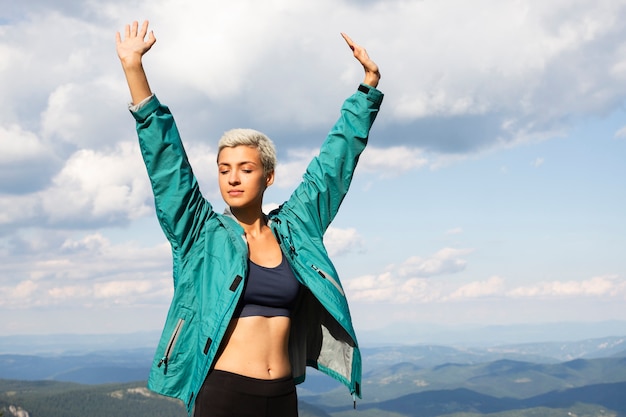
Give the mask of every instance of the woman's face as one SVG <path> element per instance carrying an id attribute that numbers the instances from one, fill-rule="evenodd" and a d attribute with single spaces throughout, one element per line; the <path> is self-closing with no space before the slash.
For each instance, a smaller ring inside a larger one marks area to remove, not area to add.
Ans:
<path id="1" fill-rule="evenodd" d="M 219 186 L 222 197 L 228 206 L 234 209 L 253 208 L 261 209 L 264 190 L 273 183 L 274 177 L 274 172 L 265 176 L 258 149 L 249 146 L 241 145 L 234 147 L 226 147 L 221 150 L 218 156 L 218 176 Z"/>

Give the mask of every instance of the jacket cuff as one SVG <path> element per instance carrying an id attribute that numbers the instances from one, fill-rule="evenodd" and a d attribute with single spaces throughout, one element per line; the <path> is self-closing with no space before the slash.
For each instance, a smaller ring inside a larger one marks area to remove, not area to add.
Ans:
<path id="1" fill-rule="evenodd" d="M 129 106 L 129 110 L 137 122 L 142 122 L 151 114 L 162 105 L 154 93 L 153 95 L 148 98 L 140 103 L 133 106 Z"/>
<path id="2" fill-rule="evenodd" d="M 384 94 L 379 90 L 374 87 L 368 85 L 363 83 L 361 83 L 358 88 L 358 92 L 362 93 L 366 95 L 368 100 L 378 104 L 379 106 L 382 101 Z"/>

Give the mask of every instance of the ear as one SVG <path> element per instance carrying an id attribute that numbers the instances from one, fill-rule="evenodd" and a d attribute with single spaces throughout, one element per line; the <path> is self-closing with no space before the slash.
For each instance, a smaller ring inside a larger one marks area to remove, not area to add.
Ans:
<path id="1" fill-rule="evenodd" d="M 268 187 L 273 184 L 274 180 L 274 171 L 271 171 L 271 172 L 267 174 L 266 179 L 266 187 Z"/>

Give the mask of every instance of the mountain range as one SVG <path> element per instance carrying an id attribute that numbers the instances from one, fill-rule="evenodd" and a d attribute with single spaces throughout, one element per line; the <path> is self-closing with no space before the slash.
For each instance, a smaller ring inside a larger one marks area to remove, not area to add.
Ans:
<path id="1" fill-rule="evenodd" d="M 565 342 L 528 343 L 475 347 L 431 345 L 400 345 L 363 348 L 363 399 L 356 403 L 362 417 L 475 417 L 487 414 L 491 417 L 626 416 L 626 338 L 616 336 Z M 36 354 L 0 354 L 0 412 L 6 417 L 61 417 L 131 415 L 136 417 L 185 416 L 184 408 L 178 402 L 158 396 L 145 389 L 145 382 L 153 352 L 152 348 L 89 350 L 76 348 L 74 352 L 52 352 Z M 353 402 L 346 389 L 332 379 L 311 369 L 298 391 L 301 417 L 343 417 L 352 414 Z"/>

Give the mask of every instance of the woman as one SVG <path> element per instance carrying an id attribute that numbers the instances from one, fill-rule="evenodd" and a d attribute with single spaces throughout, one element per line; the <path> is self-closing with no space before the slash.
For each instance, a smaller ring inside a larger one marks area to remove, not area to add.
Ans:
<path id="1" fill-rule="evenodd" d="M 364 49 L 342 34 L 365 71 L 364 81 L 342 107 L 341 116 L 304 175 L 304 180 L 284 204 L 266 216 L 261 210 L 264 192 L 274 181 L 275 152 L 271 141 L 261 133 L 247 128 L 228 131 L 219 142 L 217 162 L 220 192 L 228 207 L 225 214 L 218 214 L 200 192 L 171 113 L 152 93 L 142 65 L 142 57 L 157 41 L 145 21 L 140 28 L 137 22 L 126 26 L 124 37 L 117 33 L 117 50 L 129 87 L 132 99 L 131 112 L 135 118 L 142 155 L 152 184 L 159 222 L 172 247 L 173 261 L 174 295 L 147 385 L 156 392 L 181 399 L 195 416 L 297 416 L 296 384 L 304 380 L 306 365 L 312 366 L 344 383 L 355 397 L 360 395 L 361 359 L 345 295 L 322 243 L 323 235 L 335 215 L 348 188 L 359 156 L 363 150 L 383 97 L 376 87 L 380 78 L 378 68 Z"/>

